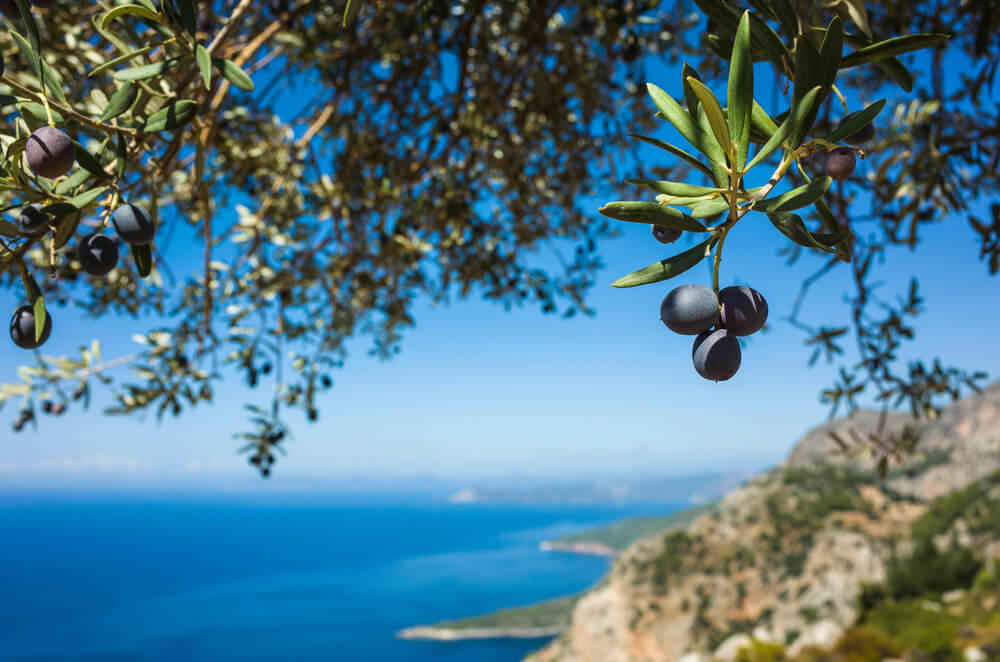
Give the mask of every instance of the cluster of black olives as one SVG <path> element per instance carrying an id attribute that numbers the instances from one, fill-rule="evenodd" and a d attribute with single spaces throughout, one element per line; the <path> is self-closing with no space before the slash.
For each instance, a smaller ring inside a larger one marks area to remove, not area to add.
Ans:
<path id="1" fill-rule="evenodd" d="M 266 478 L 270 475 L 270 467 L 275 463 L 275 458 L 273 454 L 265 449 L 267 447 L 260 447 L 257 452 L 248 458 L 248 462 L 252 465 L 258 467 L 262 476 Z M 273 429 L 268 434 L 266 438 L 268 445 L 275 446 L 280 443 L 285 439 L 285 434 L 284 430 L 278 429 Z"/>
<path id="2" fill-rule="evenodd" d="M 82 238 L 77 247 L 77 256 L 84 272 L 94 276 L 104 276 L 116 267 L 119 258 L 119 252 L 116 241 L 107 235 L 95 233 Z M 146 245 L 152 242 L 156 229 L 152 217 L 144 208 L 131 204 L 125 204 L 115 210 L 111 217 L 117 235 L 129 245 Z M 15 311 L 10 327 L 11 338 L 17 346 L 26 349 L 37 349 L 47 340 L 51 332 L 51 314 L 46 314 L 45 326 L 40 337 L 35 339 L 35 316 L 31 306 L 23 305 Z M 51 220 L 38 203 L 34 203 L 22 209 L 19 219 L 19 231 L 26 235 L 37 235 L 49 228 Z"/>
<path id="3" fill-rule="evenodd" d="M 720 381 L 728 380 L 736 374 L 741 364 L 741 349 L 738 337 L 751 335 L 764 326 L 768 315 L 767 302 L 759 292 L 747 286 L 732 286 L 722 289 L 717 296 L 711 288 L 698 284 L 687 284 L 678 287 L 669 292 L 660 305 L 660 318 L 670 330 L 680 334 L 696 336 L 692 352 L 694 366 L 699 375 L 709 380 Z"/>

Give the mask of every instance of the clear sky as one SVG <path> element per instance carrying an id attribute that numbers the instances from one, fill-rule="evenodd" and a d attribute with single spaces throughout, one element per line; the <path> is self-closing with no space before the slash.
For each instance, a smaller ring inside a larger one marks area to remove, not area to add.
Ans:
<path id="1" fill-rule="evenodd" d="M 787 243 L 762 216 L 742 222 L 726 242 L 722 284 L 749 284 L 766 296 L 771 314 L 768 332 L 750 337 L 739 373 L 727 383 L 706 382 L 693 371 L 690 338 L 669 333 L 658 319 L 659 300 L 674 286 L 687 282 L 712 283 L 706 264 L 673 281 L 626 290 L 608 287 L 615 278 L 677 252 L 654 242 L 646 225 L 622 224 L 623 237 L 599 244 L 605 266 L 588 300 L 598 314 L 566 320 L 527 308 L 510 310 L 474 298 L 435 308 L 422 301 L 415 310 L 416 328 L 405 333 L 401 354 L 387 363 L 367 357 L 368 340 L 353 341 L 346 367 L 335 374 L 335 387 L 320 396 L 320 422 L 313 424 L 293 415 L 294 435 L 276 469 L 279 483 L 350 476 L 541 477 L 668 475 L 709 471 L 753 471 L 778 462 L 803 431 L 823 421 L 828 411 L 819 401 L 820 390 L 832 382 L 835 367 L 821 362 L 810 369 L 803 335 L 784 321 L 801 282 L 820 262 L 810 257 L 789 268 L 775 252 Z M 233 377 L 218 390 L 216 404 L 197 408 L 179 419 L 108 418 L 99 413 L 107 398 L 99 397 L 88 413 L 75 408 L 62 418 L 44 417 L 40 429 L 14 434 L 9 427 L 16 401 L 4 408 L 0 439 L 0 484 L 244 484 L 255 479 L 231 434 L 245 428 L 243 402 L 268 403 L 267 384 L 252 392 Z M 894 249 L 876 270 L 886 293 L 902 292 L 911 277 L 919 277 L 927 311 L 916 321 L 917 341 L 905 348 L 904 359 L 941 357 L 944 363 L 1000 375 L 995 329 L 1000 325 L 998 283 L 977 258 L 978 246 L 966 219 L 956 216 L 926 229 L 918 250 Z M 54 309 L 55 327 L 46 354 L 73 353 L 93 336 L 102 339 L 106 359 L 134 351 L 130 335 L 147 331 L 154 322 L 128 319 L 87 320 L 73 310 Z M 816 285 L 802 314 L 807 323 L 847 323 L 843 295 L 851 290 L 843 268 Z M 0 341 L 0 381 L 16 381 L 16 367 L 32 355 Z M 677 94 L 681 68 L 653 64 L 650 80 Z M 0 294 L 9 310 L 21 304 L 21 291 Z M 606 196 L 586 202 L 591 209 L 618 198 L 609 184 Z M 657 137 L 672 139 L 666 128 Z"/>

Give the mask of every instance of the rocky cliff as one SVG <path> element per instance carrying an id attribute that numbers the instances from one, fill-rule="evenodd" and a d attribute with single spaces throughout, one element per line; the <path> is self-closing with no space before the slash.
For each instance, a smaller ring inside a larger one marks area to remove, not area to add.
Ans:
<path id="1" fill-rule="evenodd" d="M 686 528 L 638 540 L 618 557 L 606 578 L 577 602 L 568 631 L 528 659 L 532 662 L 635 662 L 731 660 L 753 640 L 780 645 L 789 656 L 812 646 L 830 646 L 859 619 L 865 588 L 884 584 L 902 559 L 923 539 L 938 548 L 957 543 L 974 552 L 977 564 L 1000 556 L 1000 382 L 955 404 L 922 429 L 916 452 L 904 465 L 893 468 L 885 479 L 878 478 L 869 459 L 838 457 L 830 430 L 847 439 L 852 430 L 862 436 L 877 424 L 877 414 L 862 412 L 810 431 L 778 468 L 729 493 L 715 509 L 696 518 Z M 911 421 L 895 415 L 886 423 L 897 430 Z"/>

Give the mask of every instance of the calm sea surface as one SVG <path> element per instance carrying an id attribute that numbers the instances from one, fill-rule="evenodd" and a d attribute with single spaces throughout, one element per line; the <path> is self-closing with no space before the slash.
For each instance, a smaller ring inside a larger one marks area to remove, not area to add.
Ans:
<path id="1" fill-rule="evenodd" d="M 581 591 L 599 579 L 607 567 L 606 559 L 539 552 L 539 541 L 631 515 L 670 511 L 670 507 L 488 506 L 439 504 L 428 499 L 280 497 L 141 497 L 23 497 L 0 494 L 0 660 L 285 660 L 513 662 L 546 642 L 506 640 L 449 643 L 397 641 L 392 633 L 406 626 L 469 615 Z"/>

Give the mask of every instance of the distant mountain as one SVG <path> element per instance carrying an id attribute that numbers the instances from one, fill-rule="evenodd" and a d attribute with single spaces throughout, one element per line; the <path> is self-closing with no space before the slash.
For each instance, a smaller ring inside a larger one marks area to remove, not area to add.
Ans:
<path id="1" fill-rule="evenodd" d="M 864 430 L 874 424 L 876 415 L 866 412 L 814 429 L 795 447 L 783 465 L 730 492 L 715 506 L 685 525 L 638 540 L 617 556 L 606 578 L 574 602 L 571 620 L 561 636 L 528 659 L 532 662 L 727 662 L 799 660 L 846 662 L 892 659 L 986 662 L 1000 658 L 1000 382 L 953 405 L 923 429 L 916 455 L 885 479 L 878 478 L 868 458 L 849 460 L 831 455 L 830 431 Z M 894 417 L 891 426 L 908 422 Z"/>
<path id="2" fill-rule="evenodd" d="M 688 476 L 667 477 L 659 479 L 644 479 L 596 480 L 592 482 L 554 483 L 524 487 L 502 486 L 480 486 L 464 488 L 453 493 L 448 500 L 454 503 L 534 503 L 559 504 L 683 503 L 699 504 L 714 500 L 747 480 L 750 474 L 701 474 Z"/>

